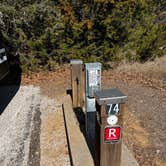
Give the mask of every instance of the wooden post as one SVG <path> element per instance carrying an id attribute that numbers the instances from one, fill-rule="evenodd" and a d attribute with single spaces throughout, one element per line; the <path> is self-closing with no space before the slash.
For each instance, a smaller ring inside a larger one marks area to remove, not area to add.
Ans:
<path id="1" fill-rule="evenodd" d="M 111 89 L 113 90 L 106 90 L 100 91 L 96 93 L 96 101 L 97 99 L 96 106 L 97 111 L 96 124 L 96 165 L 99 166 L 121 166 L 121 161 L 122 145 L 122 141 L 123 121 L 123 114 L 125 109 L 125 105 L 124 101 L 128 98 L 119 91 L 115 89 Z M 120 133 L 120 136 L 116 138 L 115 134 L 119 134 L 116 132 L 110 134 L 110 138 L 106 138 L 107 136 L 106 128 L 108 128 L 111 132 L 115 130 L 119 131 Z M 111 122 L 109 122 L 113 124 L 108 124 L 108 117 L 109 117 L 113 118 Z M 117 117 L 118 121 L 115 121 Z M 111 137 L 111 134 L 113 134 L 113 137 Z M 112 138 L 115 137 L 116 139 Z M 120 128 L 120 132 L 119 129 L 119 127 Z"/>
<path id="2" fill-rule="evenodd" d="M 83 91 L 84 93 L 83 84 L 83 73 L 82 75 L 83 69 L 83 62 L 80 60 L 71 60 L 71 77 L 72 93 L 72 98 L 73 106 L 74 108 L 78 107 L 82 107 L 83 103 Z"/>
<path id="3" fill-rule="evenodd" d="M 65 96 L 63 99 L 64 103 L 63 106 L 63 110 L 65 123 L 67 138 L 71 160 L 71 165 L 74 166 L 94 166 L 93 158 L 92 157 L 88 148 L 85 138 L 80 130 L 80 128 L 74 112 L 73 111 L 72 104 L 70 96 Z"/>

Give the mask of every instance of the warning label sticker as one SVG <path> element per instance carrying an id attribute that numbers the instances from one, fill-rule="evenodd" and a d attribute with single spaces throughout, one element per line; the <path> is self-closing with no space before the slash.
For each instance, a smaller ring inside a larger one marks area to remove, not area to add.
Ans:
<path id="1" fill-rule="evenodd" d="M 95 86 L 100 85 L 100 70 L 90 70 L 89 73 L 89 86 Z"/>

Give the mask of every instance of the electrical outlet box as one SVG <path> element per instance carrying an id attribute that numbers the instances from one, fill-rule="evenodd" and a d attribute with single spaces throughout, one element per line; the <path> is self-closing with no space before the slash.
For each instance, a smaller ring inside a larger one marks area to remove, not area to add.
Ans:
<path id="1" fill-rule="evenodd" d="M 86 74 L 86 96 L 92 98 L 94 97 L 95 92 L 101 89 L 101 63 L 87 63 L 85 64 Z"/>

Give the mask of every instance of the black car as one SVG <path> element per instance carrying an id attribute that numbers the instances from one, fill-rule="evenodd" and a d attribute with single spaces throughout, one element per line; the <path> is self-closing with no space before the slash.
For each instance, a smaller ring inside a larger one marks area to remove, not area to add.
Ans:
<path id="1" fill-rule="evenodd" d="M 1 48 L 3 49 L 0 49 L 0 81 L 2 79 L 8 74 L 9 70 L 8 62 L 6 53 L 5 48 Z"/>

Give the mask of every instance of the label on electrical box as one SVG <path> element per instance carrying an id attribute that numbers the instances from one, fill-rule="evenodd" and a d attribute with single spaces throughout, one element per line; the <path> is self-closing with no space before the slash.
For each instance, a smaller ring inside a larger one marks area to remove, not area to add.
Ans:
<path id="1" fill-rule="evenodd" d="M 98 85 L 99 87 L 100 83 L 100 70 L 89 70 L 89 86 L 97 86 Z"/>
<path id="2" fill-rule="evenodd" d="M 86 100 L 87 104 L 87 112 L 95 112 L 96 111 L 95 98 L 87 98 L 87 102 Z"/>
<path id="3" fill-rule="evenodd" d="M 118 143 L 120 139 L 121 135 L 121 127 L 119 126 L 106 126 L 104 132 L 104 142 L 107 143 L 113 143 L 111 144 L 115 143 Z"/>

